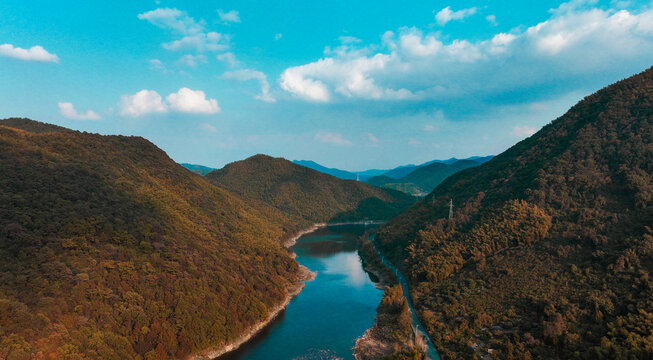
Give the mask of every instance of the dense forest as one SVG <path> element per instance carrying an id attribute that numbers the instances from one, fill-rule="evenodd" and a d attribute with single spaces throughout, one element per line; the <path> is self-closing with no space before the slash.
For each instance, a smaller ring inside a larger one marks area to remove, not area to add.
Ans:
<path id="1" fill-rule="evenodd" d="M 393 189 L 414 195 L 421 195 L 431 192 L 438 185 L 448 177 L 461 170 L 480 165 L 482 163 L 471 160 L 459 160 L 450 164 L 435 162 L 419 167 L 400 178 L 396 179 L 386 175 L 375 176 L 366 181 L 369 184 L 376 186 Z"/>
<path id="2" fill-rule="evenodd" d="M 223 345 L 238 337 L 251 325 L 265 319 L 270 308 L 280 303 L 286 296 L 286 287 L 297 281 L 298 266 L 280 242 L 300 226 L 297 222 L 270 206 L 243 200 L 173 162 L 163 151 L 141 137 L 107 136 L 72 131 L 25 119 L 0 120 L 0 359 L 157 359 L 180 358 L 209 347 Z"/>
<path id="3" fill-rule="evenodd" d="M 377 244 L 408 275 L 414 304 L 436 347 L 444 358 L 479 358 L 487 356 L 504 359 L 554 358 L 609 359 L 647 359 L 653 356 L 653 160 L 653 73 L 652 69 L 607 87 L 584 99 L 562 116 L 485 164 L 453 174 L 424 199 L 379 229 Z M 455 206 L 453 220 L 448 220 L 448 203 L 452 198 Z"/>
<path id="4" fill-rule="evenodd" d="M 211 172 L 205 176 L 223 188 L 251 199 L 269 204 L 290 215 L 302 219 L 306 222 L 333 222 L 369 219 L 380 220 L 389 219 L 415 202 L 413 197 L 398 191 L 378 188 L 364 183 L 351 180 L 343 180 L 291 162 L 281 158 L 275 158 L 264 155 L 257 155 L 247 159 L 228 164 L 222 169 Z"/>

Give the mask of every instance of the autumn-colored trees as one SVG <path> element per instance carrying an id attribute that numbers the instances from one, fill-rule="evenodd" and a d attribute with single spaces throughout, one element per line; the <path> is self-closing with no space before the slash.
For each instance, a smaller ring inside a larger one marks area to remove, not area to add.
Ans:
<path id="1" fill-rule="evenodd" d="M 651 315 L 653 311 L 653 284 L 649 278 L 653 266 L 653 245 L 650 227 L 653 221 L 653 73 L 651 69 L 603 89 L 575 105 L 566 114 L 485 164 L 451 176 L 430 195 L 379 229 L 376 244 L 407 273 L 415 306 L 437 349 L 446 358 L 476 358 L 492 352 L 492 357 L 510 359 L 541 358 L 584 358 L 588 359 L 647 358 L 653 355 Z M 456 205 L 452 222 L 447 220 L 449 199 Z"/>
<path id="2" fill-rule="evenodd" d="M 38 129 L 39 133 L 7 127 L 0 120 L 0 359 L 155 359 L 178 358 L 212 346 L 220 346 L 237 338 L 251 325 L 266 318 L 268 310 L 286 297 L 285 286 L 296 280 L 297 265 L 279 242 L 298 227 L 297 222 L 269 206 L 245 201 L 182 168 L 149 142 L 137 137 L 105 136 L 67 131 L 23 119 L 6 123 L 30 130 Z"/>

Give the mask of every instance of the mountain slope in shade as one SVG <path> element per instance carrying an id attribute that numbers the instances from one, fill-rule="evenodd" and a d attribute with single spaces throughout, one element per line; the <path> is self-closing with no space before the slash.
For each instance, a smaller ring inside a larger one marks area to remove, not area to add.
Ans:
<path id="1" fill-rule="evenodd" d="M 461 170 L 480 165 L 480 163 L 472 160 L 459 160 L 449 164 L 436 162 L 416 168 L 407 175 L 398 179 L 394 179 L 386 175 L 374 177 L 365 182 L 375 186 L 379 186 L 393 189 L 405 192 L 414 195 L 422 195 L 431 191 L 447 177 Z"/>
<path id="2" fill-rule="evenodd" d="M 281 158 L 275 158 L 264 155 L 257 155 L 247 159 L 229 164 L 222 169 L 208 173 L 207 178 L 224 188 L 252 199 L 269 204 L 293 216 L 312 222 L 328 222 L 370 219 L 379 220 L 391 218 L 414 202 L 413 197 L 397 191 L 378 188 L 352 180 L 343 180 L 293 163 Z"/>
<path id="3" fill-rule="evenodd" d="M 181 163 L 180 165 L 189 170 L 192 172 L 196 173 L 203 176 L 216 169 L 201 165 L 185 163 Z"/>
<path id="4" fill-rule="evenodd" d="M 485 164 L 454 174 L 438 186 L 433 193 L 394 219 L 379 231 L 378 244 L 408 274 L 413 299 L 422 320 L 440 353 L 446 358 L 471 358 L 484 356 L 491 347 L 496 358 L 649 358 L 653 352 L 653 248 L 653 68 L 605 88 L 579 102 L 564 115 Z M 447 221 L 450 198 L 454 203 L 454 220 Z"/>
<path id="5" fill-rule="evenodd" d="M 267 318 L 268 311 L 286 299 L 286 286 L 297 282 L 297 264 L 279 242 L 297 229 L 296 222 L 270 206 L 246 201 L 185 170 L 154 145 L 140 137 L 106 136 L 69 131 L 36 133 L 13 128 L 14 121 L 0 121 L 0 302 L 0 359 L 158 359 L 181 358 L 206 348 L 225 345 L 242 335 L 250 326 Z M 48 125 L 31 123 L 41 129 Z"/>

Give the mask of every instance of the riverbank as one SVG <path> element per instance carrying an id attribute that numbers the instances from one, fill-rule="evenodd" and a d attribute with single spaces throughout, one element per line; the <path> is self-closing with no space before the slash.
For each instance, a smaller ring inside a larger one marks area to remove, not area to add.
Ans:
<path id="1" fill-rule="evenodd" d="M 411 305 L 407 284 L 397 269 L 390 265 L 372 242 L 373 235 L 366 233 L 359 243 L 359 255 L 369 271 L 377 276 L 381 282 L 386 282 L 383 299 L 377 310 L 377 315 L 375 324 L 357 339 L 354 349 L 354 357 L 358 360 L 371 360 L 399 354 L 405 355 L 411 358 L 418 358 L 436 360 L 438 356 L 419 321 Z"/>
<path id="2" fill-rule="evenodd" d="M 271 309 L 266 319 L 252 326 L 242 335 L 234 341 L 224 346 L 206 349 L 199 353 L 188 357 L 188 360 L 212 360 L 235 350 L 247 342 L 267 326 L 289 305 L 290 301 L 300 293 L 305 286 L 305 282 L 314 280 L 317 275 L 305 266 L 299 264 L 298 276 L 298 280 L 286 288 L 286 296 L 282 302 Z M 299 238 L 326 225 L 327 224 L 315 224 L 309 228 L 302 230 L 288 240 L 283 243 L 284 247 L 289 248 L 293 246 Z M 293 259 L 295 254 L 293 251 Z"/>

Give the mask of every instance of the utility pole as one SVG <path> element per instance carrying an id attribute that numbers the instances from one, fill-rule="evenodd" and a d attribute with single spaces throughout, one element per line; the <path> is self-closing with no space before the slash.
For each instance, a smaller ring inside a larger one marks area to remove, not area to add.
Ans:
<path id="1" fill-rule="evenodd" d="M 452 199 L 450 199 L 449 210 L 449 220 L 452 220 L 453 218 L 453 205 L 454 207 Z"/>
<path id="2" fill-rule="evenodd" d="M 356 181 L 360 182 L 358 181 L 360 181 L 359 173 L 357 173 L 357 177 Z"/>

